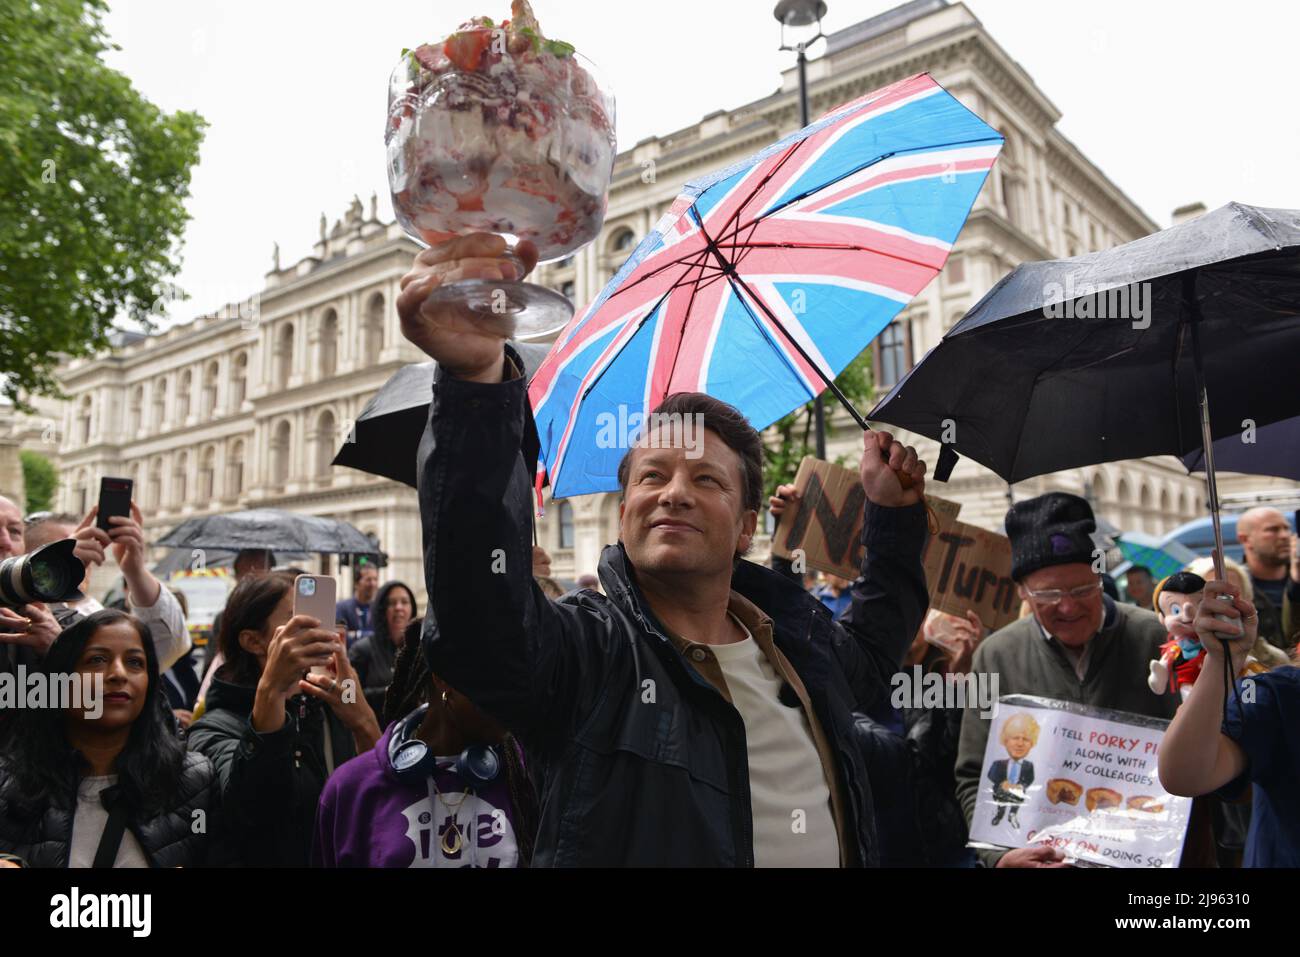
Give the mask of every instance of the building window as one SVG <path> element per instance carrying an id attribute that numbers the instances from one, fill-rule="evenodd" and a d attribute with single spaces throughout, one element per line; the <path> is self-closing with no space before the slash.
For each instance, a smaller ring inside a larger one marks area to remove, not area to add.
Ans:
<path id="1" fill-rule="evenodd" d="M 244 443 L 240 440 L 234 442 L 230 448 L 227 467 L 226 497 L 230 499 L 236 499 L 243 493 L 243 469 Z"/>
<path id="2" fill-rule="evenodd" d="M 161 458 L 155 458 L 150 465 L 148 489 L 148 507 L 156 509 L 161 507 L 162 471 L 162 463 Z"/>
<path id="3" fill-rule="evenodd" d="M 569 502 L 560 502 L 558 512 L 559 536 L 559 548 L 564 549 L 570 549 L 574 547 L 573 509 Z"/>
<path id="4" fill-rule="evenodd" d="M 191 371 L 187 370 L 182 375 L 179 382 L 177 401 L 178 409 L 177 415 L 178 423 L 183 425 L 190 416 L 192 384 L 193 379 Z"/>
<path id="5" fill-rule="evenodd" d="M 205 369 L 203 381 L 201 414 L 206 417 L 211 417 L 215 415 L 217 402 L 217 385 L 219 373 L 219 364 L 214 361 L 209 363 Z"/>
<path id="6" fill-rule="evenodd" d="M 572 281 L 567 281 L 561 285 L 560 291 L 562 295 L 571 300 L 573 299 L 576 292 L 576 284 Z"/>
<path id="7" fill-rule="evenodd" d="M 215 463 L 215 447 L 209 446 L 204 451 L 200 460 L 199 479 L 199 492 L 198 499 L 201 505 L 206 505 L 214 501 Z"/>
<path id="8" fill-rule="evenodd" d="M 292 324 L 286 324 L 280 331 L 275 348 L 276 370 L 276 386 L 283 389 L 287 387 L 293 367 L 294 331 Z"/>
<path id="9" fill-rule="evenodd" d="M 875 387 L 882 390 L 892 388 L 911 367 L 911 346 L 910 323 L 906 320 L 895 320 L 884 329 L 874 344 L 875 355 L 874 367 Z"/>
<path id="10" fill-rule="evenodd" d="M 128 414 L 128 422 L 127 429 L 128 435 L 133 437 L 141 428 L 143 411 L 143 386 L 136 386 L 132 391 Z"/>
<path id="11" fill-rule="evenodd" d="M 363 361 L 366 366 L 378 365 L 380 358 L 380 354 L 383 347 L 384 301 L 382 295 L 376 294 L 370 300 L 367 306 L 363 329 L 362 353 Z"/>
<path id="12" fill-rule="evenodd" d="M 289 460 L 291 449 L 291 425 L 286 421 L 281 421 L 277 426 L 271 446 L 271 477 L 274 484 L 278 486 L 286 482 L 289 476 Z"/>
<path id="13" fill-rule="evenodd" d="M 167 382 L 166 378 L 160 378 L 154 382 L 152 389 L 152 427 L 160 430 L 164 425 Z"/>
<path id="14" fill-rule="evenodd" d="M 245 400 L 247 388 L 248 352 L 241 352 L 236 355 L 233 365 L 231 384 L 230 412 L 237 413 Z"/>
<path id="15" fill-rule="evenodd" d="M 79 415 L 79 436 L 80 442 L 83 446 L 89 443 L 91 431 L 91 400 L 89 396 L 85 396 L 81 401 Z M 80 510 L 84 515 L 84 508 Z"/>
<path id="16" fill-rule="evenodd" d="M 318 477 L 325 478 L 331 475 L 332 462 L 335 452 L 336 428 L 334 415 L 331 411 L 327 410 L 322 413 L 317 422 L 316 439 L 316 452 L 315 473 Z"/>
<path id="17" fill-rule="evenodd" d="M 574 256 L 568 256 L 556 262 L 554 268 L 558 270 L 567 268 L 572 266 L 574 262 Z"/>
<path id="18" fill-rule="evenodd" d="M 173 474 L 172 498 L 175 505 L 179 507 L 186 503 L 188 496 L 187 482 L 188 460 L 188 454 L 183 452 L 177 458 Z"/>
<path id="19" fill-rule="evenodd" d="M 321 319 L 319 330 L 319 358 L 318 367 L 322 377 L 330 377 L 336 372 L 337 364 L 338 316 L 334 309 L 329 309 Z"/>
<path id="20" fill-rule="evenodd" d="M 944 269 L 945 276 L 949 285 L 963 285 L 966 281 L 964 256 L 959 254 L 953 253 L 948 259 Z"/>

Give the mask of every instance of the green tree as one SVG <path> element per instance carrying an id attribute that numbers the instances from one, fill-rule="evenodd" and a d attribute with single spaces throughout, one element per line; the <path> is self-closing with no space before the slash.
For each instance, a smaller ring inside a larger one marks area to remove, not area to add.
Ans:
<path id="1" fill-rule="evenodd" d="M 26 491 L 26 510 L 28 514 L 52 509 L 58 485 L 58 474 L 53 464 L 44 456 L 34 451 L 21 450 L 20 457 Z"/>
<path id="2" fill-rule="evenodd" d="M 814 428 L 814 403 L 810 402 L 780 419 L 765 431 L 764 485 L 766 494 L 771 495 L 779 485 L 792 482 L 802 459 L 807 455 L 814 455 L 816 447 Z M 872 347 L 867 347 L 835 379 L 836 385 L 861 413 L 865 414 L 873 394 Z M 823 396 L 823 408 L 827 420 L 840 403 L 828 389 Z M 833 460 L 836 464 L 849 465 L 848 456 L 840 455 Z"/>
<path id="3" fill-rule="evenodd" d="M 163 280 L 179 270 L 179 238 L 189 217 L 184 207 L 205 124 L 199 114 L 183 111 L 168 115 L 142 97 L 125 76 L 104 64 L 100 55 L 113 48 L 102 24 L 105 0 L 0 0 L 0 35 L 3 39 L 4 67 L 0 71 L 0 369 L 4 392 L 21 410 L 30 411 L 23 394 L 60 395 L 52 373 L 61 356 L 86 356 L 106 348 L 114 318 L 124 311 L 146 324 L 169 288 Z"/>

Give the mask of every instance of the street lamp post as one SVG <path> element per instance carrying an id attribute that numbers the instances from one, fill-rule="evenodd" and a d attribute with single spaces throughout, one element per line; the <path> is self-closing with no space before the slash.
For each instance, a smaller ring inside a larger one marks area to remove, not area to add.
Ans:
<path id="1" fill-rule="evenodd" d="M 827 9 L 826 3 L 821 0 L 780 0 L 774 10 L 774 16 L 782 25 L 781 43 L 780 50 L 797 52 L 800 119 L 800 127 L 806 127 L 809 122 L 806 65 L 806 49 L 818 40 L 825 38 L 820 25 Z M 822 399 L 820 393 L 814 401 L 815 443 L 817 459 L 825 460 L 825 426 Z M 807 27 L 814 24 L 816 28 L 815 35 L 791 45 L 786 41 L 785 31 L 787 27 Z"/>

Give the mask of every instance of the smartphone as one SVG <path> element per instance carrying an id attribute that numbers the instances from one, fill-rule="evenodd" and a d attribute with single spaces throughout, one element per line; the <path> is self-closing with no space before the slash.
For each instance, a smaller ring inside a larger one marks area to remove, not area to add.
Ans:
<path id="1" fill-rule="evenodd" d="M 336 620 L 336 579 L 330 576 L 304 574 L 296 577 L 294 587 L 293 615 L 308 615 L 319 620 L 321 628 L 329 628 L 329 622 Z M 328 672 L 327 666 L 313 666 L 310 671 L 316 675 Z"/>
<path id="2" fill-rule="evenodd" d="M 101 477 L 96 524 L 98 528 L 107 532 L 116 527 L 108 521 L 113 516 L 130 517 L 130 508 L 133 492 L 133 480 L 128 478 Z"/>

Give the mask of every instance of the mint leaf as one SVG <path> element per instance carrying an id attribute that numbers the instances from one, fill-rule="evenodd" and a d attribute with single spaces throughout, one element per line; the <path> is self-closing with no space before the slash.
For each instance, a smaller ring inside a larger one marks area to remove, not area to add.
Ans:
<path id="1" fill-rule="evenodd" d="M 495 25 L 492 19 L 487 17 L 483 17 L 483 23 L 489 28 L 494 28 Z"/>
<path id="2" fill-rule="evenodd" d="M 564 41 L 554 40 L 547 40 L 546 45 L 548 52 L 557 57 L 566 57 L 575 53 L 576 49 L 573 45 Z"/>

